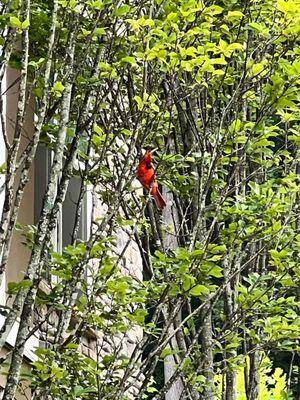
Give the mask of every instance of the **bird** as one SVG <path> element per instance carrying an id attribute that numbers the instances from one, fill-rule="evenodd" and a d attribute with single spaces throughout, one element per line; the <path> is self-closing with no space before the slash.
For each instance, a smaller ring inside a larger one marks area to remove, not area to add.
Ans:
<path id="1" fill-rule="evenodd" d="M 151 153 L 148 149 L 145 154 L 141 160 L 137 168 L 136 175 L 138 179 L 142 185 L 144 189 L 148 190 L 153 197 L 155 201 L 157 208 L 161 210 L 166 206 L 166 202 L 162 196 L 159 190 L 158 185 L 155 179 L 154 167 L 152 161 Z"/>

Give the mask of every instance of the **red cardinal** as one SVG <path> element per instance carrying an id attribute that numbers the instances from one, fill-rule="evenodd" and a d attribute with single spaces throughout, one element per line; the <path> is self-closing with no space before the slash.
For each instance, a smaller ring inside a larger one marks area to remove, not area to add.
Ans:
<path id="1" fill-rule="evenodd" d="M 140 162 L 137 169 L 136 174 L 137 177 L 145 189 L 150 190 L 150 193 L 153 197 L 155 201 L 157 208 L 162 210 L 166 205 L 166 203 L 159 190 L 157 182 L 155 180 L 154 169 L 151 156 L 150 151 L 146 151 L 146 153 Z"/>

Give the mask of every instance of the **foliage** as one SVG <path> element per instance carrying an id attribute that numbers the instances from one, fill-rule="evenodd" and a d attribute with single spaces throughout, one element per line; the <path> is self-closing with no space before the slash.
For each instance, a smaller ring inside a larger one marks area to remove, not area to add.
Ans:
<path id="1" fill-rule="evenodd" d="M 298 0 L 205 1 L 183 0 L 115 2 L 111 0 L 33 1 L 3 2 L 0 24 L 4 39 L 2 71 L 12 68 L 20 73 L 16 114 L 10 120 L 15 121 L 13 129 L 2 132 L 7 143 L 7 159 L 0 173 L 4 176 L 4 201 L 0 231 L 1 255 L 1 276 L 9 267 L 13 231 L 22 233 L 28 253 L 23 281 L 8 283 L 8 293 L 14 302 L 2 333 L 8 332 L 17 317 L 20 321 L 16 343 L 12 353 L 5 395 L 6 400 L 13 399 L 21 368 L 25 343 L 34 332 L 31 323 L 32 315 L 43 346 L 37 350 L 28 379 L 33 395 L 64 399 L 91 399 L 162 398 L 176 380 L 181 382 L 184 393 L 196 399 L 211 399 L 222 374 L 228 399 L 238 389 L 240 398 L 259 399 L 283 399 L 282 391 L 285 386 L 295 394 L 300 371 L 293 367 L 295 354 L 299 353 L 299 247 L 299 91 L 300 79 L 299 46 L 300 18 Z M 32 162 L 37 162 L 36 148 L 48 151 L 50 163 L 43 204 L 34 226 L 17 222 Z M 134 178 L 139 156 L 147 146 L 152 146 L 157 178 L 167 199 L 167 208 L 161 213 L 155 210 L 150 195 L 144 196 Z M 261 355 L 286 351 L 289 355 L 289 364 L 269 374 L 272 362 Z M 171 360 L 175 363 L 172 379 L 165 384 L 158 365 Z M 82 345 L 88 337 L 94 354 L 84 355 Z M 58 246 L 60 229 L 68 233 L 63 249 Z M 32 136 L 25 135 L 24 121 L 35 126 Z M 80 187 L 78 196 L 73 200 L 72 183 L 75 179 Z M 92 208 L 84 221 L 86 200 L 89 195 Z M 83 222 L 89 226 L 89 232 L 80 234 Z M 28 104 L 34 104 L 35 117 L 30 116 Z M 31 92 L 35 95 L 32 101 L 26 96 Z M 63 223 L 65 214 L 73 216 Z M 249 387 L 242 378 L 246 374 Z"/>
<path id="2" fill-rule="evenodd" d="M 293 398 L 290 397 L 286 390 L 287 384 L 285 375 L 282 369 L 278 368 L 272 370 L 272 365 L 269 358 L 265 357 L 262 361 L 260 371 L 260 377 L 259 400 L 267 400 L 271 399 L 278 400 L 285 400 Z M 237 396 L 238 400 L 246 400 L 244 373 L 243 366 L 240 366 L 237 370 Z M 221 380 L 221 376 L 216 376 L 216 380 L 218 383 L 218 388 L 219 392 L 217 396 L 221 397 L 222 386 Z M 249 359 L 248 362 L 249 367 Z"/>

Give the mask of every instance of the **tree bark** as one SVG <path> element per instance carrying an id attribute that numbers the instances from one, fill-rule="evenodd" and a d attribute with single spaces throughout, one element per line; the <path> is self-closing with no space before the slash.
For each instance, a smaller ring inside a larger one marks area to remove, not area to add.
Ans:
<path id="1" fill-rule="evenodd" d="M 206 303 L 201 312 L 201 323 L 202 331 L 200 337 L 201 349 L 202 355 L 203 375 L 205 376 L 206 380 L 202 397 L 203 400 L 214 400 L 214 382 L 213 359 L 213 343 L 212 320 L 212 314 L 211 305 L 209 301 L 205 300 Z"/>
<path id="2" fill-rule="evenodd" d="M 176 232 L 176 225 L 178 221 L 177 214 L 173 215 L 174 211 L 176 214 L 176 210 L 173 204 L 173 196 L 170 192 L 166 191 L 164 193 L 167 205 L 163 213 L 164 222 L 166 226 L 171 227 L 171 231 Z M 165 396 L 165 400 L 179 400 L 184 389 L 184 385 L 180 377 L 173 384 L 168 391 Z M 164 362 L 164 379 L 166 384 L 170 380 L 174 373 L 177 364 L 174 355 L 170 355 L 165 357 Z M 164 244 L 165 251 L 172 250 L 176 250 L 178 246 L 177 239 L 176 235 L 168 235 L 167 233 Z M 175 335 L 171 340 L 170 347 L 176 350 L 179 348 Z M 172 334 L 174 328 L 173 323 L 169 330 L 168 335 Z M 167 310 L 164 311 L 165 317 L 166 321 L 168 317 L 168 312 Z"/>
<path id="3" fill-rule="evenodd" d="M 259 396 L 259 388 L 260 378 L 259 373 L 260 359 L 260 355 L 258 351 L 253 349 L 254 350 L 250 353 L 249 360 L 250 358 L 249 373 L 249 378 L 248 387 L 247 400 L 258 400 Z"/>

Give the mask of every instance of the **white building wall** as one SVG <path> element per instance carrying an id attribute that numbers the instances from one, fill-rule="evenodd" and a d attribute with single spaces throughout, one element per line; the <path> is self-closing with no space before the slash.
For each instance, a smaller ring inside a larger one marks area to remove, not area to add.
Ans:
<path id="1" fill-rule="evenodd" d="M 6 151 L 5 144 L 3 136 L 2 128 L 2 124 L 0 121 L 0 168 L 4 165 L 6 158 Z M 3 204 L 4 198 L 4 192 L 3 188 L 4 180 L 4 174 L 0 174 L 0 218 L 2 215 Z M 6 74 L 5 74 L 0 86 L 0 90 L 1 94 L 5 91 L 6 85 Z M 6 113 L 6 103 L 4 100 L 3 105 L 3 115 L 7 114 Z"/>

